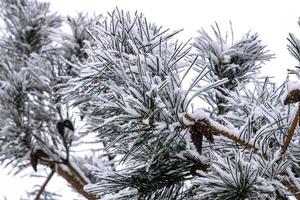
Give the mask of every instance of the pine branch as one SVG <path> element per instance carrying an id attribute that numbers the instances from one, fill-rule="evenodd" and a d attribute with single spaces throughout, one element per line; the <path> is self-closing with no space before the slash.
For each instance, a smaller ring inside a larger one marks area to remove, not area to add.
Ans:
<path id="1" fill-rule="evenodd" d="M 66 165 L 72 173 L 73 173 L 79 178 L 83 185 L 84 185 L 88 184 L 87 180 L 72 166 L 70 162 L 67 162 L 65 163 Z"/>
<path id="2" fill-rule="evenodd" d="M 299 190 L 291 180 L 283 180 L 282 182 L 294 196 L 297 200 L 300 200 L 300 192 Z"/>
<path id="3" fill-rule="evenodd" d="M 251 144 L 248 143 L 235 136 L 235 135 L 229 132 L 216 127 L 210 124 L 208 119 L 204 119 L 205 120 L 206 124 L 206 128 L 209 127 L 209 130 L 217 133 L 241 145 L 247 149 L 253 149 L 253 152 L 259 155 L 267 161 L 268 157 L 265 153 L 260 154 L 258 149 Z M 298 123 L 300 119 L 300 106 L 294 118 L 286 140 L 281 150 L 281 155 L 280 160 L 284 154 L 285 154 L 293 136 Z M 297 200 L 300 200 L 300 191 L 298 187 L 297 188 L 297 183 L 295 183 L 294 178 L 289 177 L 288 171 L 282 173 L 282 175 L 287 176 L 288 176 L 288 179 L 284 179 L 280 181 L 283 185 L 287 187 L 288 189 L 294 196 Z M 189 115 L 185 115 L 185 116 L 189 121 L 193 121 L 195 123 L 200 120 L 198 120 L 197 121 L 190 116 Z M 191 124 L 189 128 L 194 127 Z M 203 118 L 201 120 L 203 123 Z"/>
<path id="4" fill-rule="evenodd" d="M 85 184 L 80 182 L 81 181 L 76 180 L 76 178 L 75 177 L 71 175 L 61 167 L 58 164 L 57 166 L 57 170 L 58 174 L 64 178 L 72 187 L 74 189 L 83 196 L 87 198 L 89 200 L 96 200 L 96 197 L 86 192 L 83 188 Z"/>
<path id="5" fill-rule="evenodd" d="M 47 160 L 43 160 L 42 164 L 47 166 L 51 168 L 52 170 L 51 175 L 50 173 L 46 181 L 43 185 L 41 189 L 35 199 L 38 200 L 43 191 L 53 175 L 52 173 L 56 172 L 52 169 L 54 162 L 56 165 L 57 171 L 59 175 L 63 178 L 70 184 L 73 189 L 85 197 L 90 200 L 94 200 L 96 198 L 83 190 L 84 185 L 88 184 L 89 182 L 82 175 L 68 160 L 64 160 L 64 162 L 55 162 L 51 161 Z M 68 171 L 64 170 L 67 169 Z"/>
<path id="6" fill-rule="evenodd" d="M 224 130 L 221 130 L 217 128 L 212 126 L 212 130 L 227 138 L 232 140 L 233 141 L 249 150 L 253 149 L 253 153 L 257 153 L 255 154 L 259 155 L 266 160 L 268 159 L 268 156 L 264 153 L 259 153 L 259 149 L 243 140 L 242 140 L 231 133 Z"/>
<path id="7" fill-rule="evenodd" d="M 92 199 L 87 197 L 92 196 L 83 190 L 84 185 L 88 184 L 89 182 L 70 162 L 70 161 L 65 159 L 61 157 L 60 158 L 59 160 L 63 160 L 63 162 L 58 161 L 54 161 L 47 159 L 43 159 L 43 157 L 39 156 L 36 158 L 39 159 L 44 162 L 39 163 L 49 167 L 53 170 L 53 164 L 55 164 L 56 165 L 58 174 L 66 180 L 76 191 L 89 199 Z M 40 199 L 37 197 L 39 197 L 45 188 L 42 187 L 41 190 L 35 199 Z M 48 156 L 47 154 L 44 156 Z M 46 187 L 46 186 L 47 185 L 43 186 Z M 45 183 L 46 184 L 47 180 Z"/>
<path id="8" fill-rule="evenodd" d="M 288 178 L 281 180 L 281 182 L 282 184 L 288 188 L 288 189 L 294 196 L 297 200 L 300 200 L 300 190 L 297 186 L 297 182 L 296 184 L 294 180 L 295 177 L 291 177 L 292 173 L 288 168 L 287 171 L 282 173 L 282 175 L 286 176 Z"/>
<path id="9" fill-rule="evenodd" d="M 268 156 L 264 153 L 259 153 L 259 149 L 252 145 L 237 137 L 233 134 L 227 131 L 223 130 L 220 129 L 210 124 L 208 119 L 207 121 L 206 119 L 206 126 L 209 127 L 210 131 L 216 132 L 225 137 L 233 141 L 247 149 L 253 149 L 253 152 L 259 155 L 266 160 L 268 159 Z M 281 150 L 280 157 L 279 159 L 283 158 L 282 157 L 286 152 L 293 137 L 295 130 L 300 119 L 300 106 L 293 120 L 290 128 L 288 134 L 287 138 L 284 143 Z M 186 118 L 191 121 L 196 122 L 191 116 L 187 115 L 186 114 Z M 191 125 L 190 129 L 192 127 Z"/>
<path id="10" fill-rule="evenodd" d="M 46 180 L 39 191 L 35 198 L 35 200 L 39 200 L 41 195 L 44 191 L 48 183 L 49 183 L 55 172 L 56 171 L 52 169 L 52 170 L 48 176 Z"/>
<path id="11" fill-rule="evenodd" d="M 288 134 L 287 138 L 284 143 L 282 149 L 281 148 L 280 158 L 282 158 L 282 157 L 286 152 L 293 137 L 295 130 L 300 119 L 300 107 L 298 107 L 298 110 L 293 120 L 290 128 Z"/>
<path id="12" fill-rule="evenodd" d="M 268 156 L 264 153 L 260 153 L 258 148 L 257 148 L 251 144 L 247 143 L 246 141 L 242 140 L 236 136 L 234 134 L 224 130 L 222 130 L 214 126 L 210 123 L 208 119 L 204 119 L 206 124 L 204 125 L 207 127 L 209 127 L 210 131 L 215 132 L 229 139 L 242 146 L 246 149 L 253 150 L 253 152 L 260 156 L 266 160 L 268 159 Z M 190 116 L 189 115 L 185 115 L 185 116 L 188 120 L 196 123 L 196 122 L 200 120 L 197 120 L 197 121 Z M 189 128 L 191 129 L 193 126 L 194 125 L 190 125 Z M 202 121 L 204 120 L 202 119 L 201 119 Z"/>

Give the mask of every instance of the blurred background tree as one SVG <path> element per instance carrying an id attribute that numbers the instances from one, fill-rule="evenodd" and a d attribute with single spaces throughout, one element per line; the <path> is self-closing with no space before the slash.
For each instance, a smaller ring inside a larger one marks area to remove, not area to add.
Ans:
<path id="1" fill-rule="evenodd" d="M 77 76 L 78 69 L 77 64 L 86 62 L 84 50 L 87 45 L 93 46 L 88 42 L 91 38 L 85 29 L 89 27 L 97 17 L 92 19 L 80 13 L 77 17 L 62 17 L 55 13 L 50 12 L 48 3 L 36 1 L 2 0 L 1 5 L 1 18 L 4 25 L 1 39 L 0 88 L 1 116 L 0 121 L 1 141 L 0 158 L 3 165 L 12 167 L 12 173 L 16 174 L 31 165 L 34 171 L 30 176 L 40 176 L 46 174 L 45 182 L 28 193 L 30 199 L 55 199 L 57 194 L 45 191 L 45 187 L 55 172 L 65 179 L 74 190 L 89 199 L 95 198 L 83 190 L 83 185 L 91 182 L 90 172 L 81 163 L 93 162 L 87 157 L 79 156 L 76 152 L 76 146 L 83 143 L 83 138 L 79 132 L 80 126 L 77 126 L 74 111 L 70 110 L 69 102 L 62 102 L 63 95 L 59 91 L 59 87 L 65 83 L 71 78 Z M 68 32 L 63 32 L 64 28 Z"/>

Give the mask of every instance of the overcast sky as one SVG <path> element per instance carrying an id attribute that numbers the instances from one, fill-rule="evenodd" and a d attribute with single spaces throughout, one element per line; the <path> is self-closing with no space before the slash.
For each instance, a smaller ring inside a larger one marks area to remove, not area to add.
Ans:
<path id="1" fill-rule="evenodd" d="M 52 5 L 52 10 L 58 12 L 62 15 L 73 15 L 80 11 L 98 14 L 106 14 L 107 11 L 112 11 L 115 7 L 133 12 L 137 10 L 144 13 L 148 20 L 155 23 L 175 30 L 185 28 L 179 39 L 184 40 L 197 36 L 197 31 L 201 28 L 209 29 L 210 25 L 217 21 L 221 29 L 225 30 L 229 30 L 229 21 L 232 22 L 236 39 L 249 30 L 259 33 L 260 37 L 271 52 L 276 54 L 276 58 L 271 62 L 267 63 L 263 70 L 265 75 L 275 76 L 277 81 L 283 81 L 286 75 L 286 68 L 295 66 L 297 63 L 289 54 L 286 48 L 287 42 L 286 38 L 289 32 L 294 33 L 300 37 L 300 29 L 297 23 L 300 13 L 300 0 L 253 0 L 249 1 L 237 0 L 209 0 L 205 1 L 201 0 L 187 0 L 183 1 L 169 0 L 151 0 L 147 1 L 141 0 L 48 0 Z M 0 188 L 0 200 L 5 193 L 9 200 L 18 199 L 25 189 L 29 190 L 26 178 L 21 181 L 17 181 L 21 178 L 12 178 L 4 175 L 4 171 L 0 169 L 0 184 L 4 184 Z"/>

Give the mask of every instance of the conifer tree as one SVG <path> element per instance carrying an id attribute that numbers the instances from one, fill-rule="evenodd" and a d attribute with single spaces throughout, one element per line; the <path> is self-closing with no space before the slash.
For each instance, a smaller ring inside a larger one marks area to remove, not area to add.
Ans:
<path id="1" fill-rule="evenodd" d="M 238 41 L 229 42 L 227 38 L 223 38 L 218 25 L 213 27 L 214 38 L 202 29 L 192 45 L 180 43 L 174 38 L 178 32 L 169 32 L 148 22 L 143 15 L 137 13 L 133 16 L 118 9 L 109 14 L 108 18 L 96 25 L 94 36 L 97 47 L 89 53 L 90 63 L 82 68 L 81 78 L 76 79 L 78 88 L 85 88 L 88 93 L 82 93 L 81 96 L 91 96 L 89 119 L 91 129 L 98 132 L 99 141 L 109 144 L 107 148 L 118 155 L 122 156 L 122 168 L 116 171 L 102 167 L 94 170 L 99 182 L 95 184 L 88 184 L 85 189 L 100 198 L 111 199 L 288 199 L 289 194 L 299 199 L 298 179 L 295 172 L 298 166 L 295 162 L 297 155 L 299 113 L 297 104 L 299 100 L 297 90 L 286 81 L 282 85 L 278 86 L 266 77 L 259 78 L 259 69 L 264 63 L 272 58 L 256 34 L 248 33 Z M 196 98 L 200 98 L 204 104 L 191 107 L 191 103 Z M 192 80 L 188 88 L 183 88 L 183 81 Z M 296 45 L 289 47 L 294 53 Z"/>
<path id="2" fill-rule="evenodd" d="M 55 173 L 63 177 L 73 189 L 87 199 L 221 199 L 266 199 L 288 199 L 290 195 L 300 200 L 299 140 L 300 102 L 300 85 L 287 80 L 280 85 L 261 75 L 259 69 L 273 57 L 256 34 L 248 33 L 236 41 L 222 33 L 218 25 L 212 26 L 212 34 L 204 30 L 191 42 L 183 43 L 175 39 L 181 30 L 173 31 L 148 22 L 144 15 L 137 12 L 133 14 L 116 9 L 104 17 L 92 17 L 80 13 L 77 17 L 63 17 L 49 11 L 49 4 L 36 1 L 1 0 L 1 18 L 6 26 L 1 40 L 0 103 L 0 158 L 2 163 L 12 167 L 16 173 L 31 165 L 34 174 L 40 173 L 42 167 L 47 169 L 47 178 L 37 191 L 31 191 L 28 198 L 43 199 L 56 199 L 58 195 L 44 189 Z M 288 49 L 300 63 L 300 40 L 290 33 Z M 96 145 L 96 152 L 90 151 L 83 157 L 75 149 L 85 145 L 87 137 Z M 288 73 L 300 76 L 299 66 Z M 62 32 L 62 24 L 68 25 L 70 33 Z M 79 132 L 78 124 L 84 127 Z"/>
<path id="3" fill-rule="evenodd" d="M 70 110 L 69 102 L 63 101 L 63 94 L 59 91 L 61 86 L 71 78 L 77 76 L 78 67 L 74 68 L 75 64 L 83 63 L 85 59 L 84 52 L 89 39 L 85 27 L 94 22 L 86 16 L 80 15 L 76 18 L 70 17 L 66 18 L 50 12 L 48 3 L 23 0 L 2 0 L 1 5 L 1 18 L 5 26 L 1 40 L 0 87 L 0 104 L 1 109 L 0 120 L 0 160 L 6 166 L 12 167 L 12 172 L 17 173 L 30 166 L 34 169 L 30 176 L 39 176 L 47 174 L 45 180 L 41 180 L 41 185 L 28 193 L 28 199 L 56 199 L 60 195 L 46 190 L 46 186 L 54 174 L 61 176 L 72 189 L 88 199 L 95 199 L 93 195 L 89 194 L 82 189 L 84 185 L 91 182 L 90 172 L 82 164 L 92 162 L 91 158 L 79 156 L 73 149 L 83 140 L 75 123 L 76 119 Z M 71 34 L 61 32 L 62 22 L 67 22 L 72 30 Z"/>

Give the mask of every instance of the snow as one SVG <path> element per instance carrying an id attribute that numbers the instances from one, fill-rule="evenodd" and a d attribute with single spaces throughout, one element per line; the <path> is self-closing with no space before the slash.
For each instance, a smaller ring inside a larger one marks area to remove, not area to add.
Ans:
<path id="1" fill-rule="evenodd" d="M 130 65 L 130 69 L 133 73 L 137 73 L 138 75 L 139 71 L 139 67 L 136 65 Z"/>
<path id="2" fill-rule="evenodd" d="M 232 129 L 234 129 L 235 135 L 239 136 L 240 135 L 239 130 L 235 130 L 234 127 L 230 127 L 230 128 L 222 126 L 222 125 L 210 119 L 209 118 L 208 114 L 203 111 L 198 113 L 197 114 L 198 110 L 197 112 L 190 114 L 196 119 L 201 119 L 205 118 L 209 119 L 210 123 L 217 127 L 221 130 L 225 130 L 232 133 Z M 128 114 L 133 116 L 140 117 L 140 115 L 138 112 L 134 112 L 135 108 L 140 104 L 138 102 L 134 102 L 137 103 L 133 105 L 130 103 L 126 103 L 124 109 Z M 158 107 L 161 108 L 167 108 L 165 107 L 169 105 L 167 103 L 163 101 L 159 98 L 157 98 L 156 101 Z M 133 88 L 128 88 L 132 93 L 135 99 L 136 98 L 142 101 L 142 98 L 137 91 Z M 162 87 L 162 83 L 161 85 L 157 84 L 158 85 L 152 84 L 156 87 L 155 88 L 151 88 L 151 93 L 150 91 L 149 96 L 152 96 L 152 90 L 154 94 L 156 92 Z M 162 130 L 166 128 L 166 124 L 157 122 L 155 124 L 157 130 Z M 101 125 L 105 126 L 113 121 L 117 120 L 117 118 L 113 119 L 111 118 L 107 118 L 109 119 L 105 119 L 104 123 Z M 174 131 L 176 127 L 180 126 L 180 124 L 176 122 L 169 126 L 170 130 Z M 133 48 L 136 54 L 138 54 L 138 50 L 139 51 L 133 41 L 129 40 L 129 42 Z M 223 58 L 224 63 L 229 63 L 230 61 L 230 56 L 228 55 L 224 55 Z M 183 120 L 184 124 L 189 125 L 193 123 L 184 117 L 183 116 Z M 139 73 L 138 72 L 138 67 L 134 65 L 129 67 L 133 70 L 133 72 Z M 213 44 L 213 48 L 217 49 L 219 52 L 220 48 L 220 44 L 216 42 L 216 44 Z M 154 59 L 150 66 L 154 69 L 156 66 L 155 60 Z M 227 66 L 229 67 L 227 68 L 234 68 L 239 66 L 232 64 Z M 143 123 L 148 124 L 149 124 L 149 120 L 148 118 L 143 120 Z M 129 98 L 124 98 L 126 102 L 131 102 L 132 99 L 128 97 Z M 213 58 L 217 63 L 218 59 L 217 57 L 213 57 Z M 130 191 L 123 190 L 125 191 L 121 191 L 125 193 L 130 193 Z M 138 34 L 136 29 L 131 30 L 134 31 Z M 222 50 L 223 52 L 226 47 L 223 47 Z M 168 112 L 168 108 L 163 111 Z M 198 154 L 194 151 L 192 153 Z M 161 63 L 160 59 L 158 63 Z M 163 65 L 159 65 L 160 67 Z M 133 59 L 135 58 L 134 56 Z"/>
<path id="3" fill-rule="evenodd" d="M 132 40 L 128 39 L 130 40 L 127 40 L 133 49 L 135 54 L 138 55 L 139 53 L 139 49 L 138 51 L 137 47 Z"/>
<path id="4" fill-rule="evenodd" d="M 126 102 L 125 105 L 125 107 L 123 107 L 124 111 L 128 114 L 132 116 L 137 118 L 142 116 L 141 115 L 141 114 L 136 111 L 137 110 L 133 108 L 129 105 L 130 104 Z"/>
<path id="5" fill-rule="evenodd" d="M 225 64 L 230 63 L 231 58 L 230 55 L 224 55 L 223 58 L 223 63 Z"/>
<path id="6" fill-rule="evenodd" d="M 284 101 L 287 97 L 290 92 L 294 90 L 300 90 L 300 82 L 298 81 L 296 82 L 289 82 L 286 87 L 286 89 L 284 93 L 281 98 L 282 102 L 284 102 Z"/>
<path id="7" fill-rule="evenodd" d="M 79 167 L 77 167 L 77 166 L 72 159 L 72 157 L 69 161 L 70 165 L 76 170 L 85 181 L 86 183 L 90 183 L 90 181 L 85 175 Z M 64 165 L 59 165 L 62 166 Z"/>
<path id="8" fill-rule="evenodd" d="M 207 113 L 200 109 L 199 109 L 190 114 L 191 118 L 195 120 L 195 121 L 203 119 L 207 119 L 211 125 L 219 130 L 222 130 L 232 134 L 236 137 L 239 138 L 240 134 L 240 130 L 237 129 L 233 127 L 227 128 L 229 127 L 224 126 L 217 122 L 213 120 L 209 117 L 208 113 Z M 187 119 L 183 120 L 189 122 L 186 125 L 190 124 L 190 120 Z"/>
<path id="9" fill-rule="evenodd" d="M 169 128 L 170 132 L 175 132 L 175 130 L 177 127 L 181 127 L 181 124 L 179 122 L 175 122 L 171 124 L 170 124 L 168 128 Z"/>
<path id="10" fill-rule="evenodd" d="M 154 125 L 155 125 L 155 129 L 158 131 L 161 131 L 167 128 L 167 123 L 163 122 L 155 122 Z"/>
<path id="11" fill-rule="evenodd" d="M 290 179 L 292 180 L 296 187 L 297 187 L 298 191 L 300 191 L 300 187 L 299 180 L 297 180 L 290 168 L 286 168 L 288 169 L 286 170 L 288 174 Z"/>

